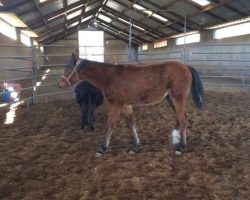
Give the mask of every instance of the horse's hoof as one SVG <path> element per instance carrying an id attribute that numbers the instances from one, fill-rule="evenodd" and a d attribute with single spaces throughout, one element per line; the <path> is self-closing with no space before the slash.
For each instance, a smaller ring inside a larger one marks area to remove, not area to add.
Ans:
<path id="1" fill-rule="evenodd" d="M 96 152 L 95 157 L 97 158 L 103 156 L 103 154 L 98 152 Z"/>
<path id="2" fill-rule="evenodd" d="M 129 153 L 131 155 L 138 153 L 132 150 L 130 150 Z"/>
<path id="3" fill-rule="evenodd" d="M 182 152 L 177 150 L 175 152 L 176 157 L 177 156 L 181 156 L 182 154 Z"/>
<path id="4" fill-rule="evenodd" d="M 135 154 L 139 152 L 139 145 L 134 145 L 132 149 L 132 150 L 129 151 L 129 153 L 130 155 Z"/>

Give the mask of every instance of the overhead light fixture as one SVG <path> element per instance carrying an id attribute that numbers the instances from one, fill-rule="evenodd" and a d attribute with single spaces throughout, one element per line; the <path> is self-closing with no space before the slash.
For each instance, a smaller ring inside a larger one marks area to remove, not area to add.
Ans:
<path id="1" fill-rule="evenodd" d="M 40 3 L 43 3 L 47 1 L 48 0 L 39 0 Z"/>
<path id="2" fill-rule="evenodd" d="M 4 6 L 3 5 L 0 1 L 0 6 Z"/>
<path id="3" fill-rule="evenodd" d="M 83 7 L 83 5 L 79 5 L 79 6 L 73 8 L 67 11 L 68 12 L 70 12 L 78 9 L 79 8 Z"/>
<path id="4" fill-rule="evenodd" d="M 8 23 L 14 27 L 21 27 L 23 28 L 28 26 L 19 18 L 13 13 L 9 12 L 0 12 L 0 18 L 1 18 Z"/>
<path id="5" fill-rule="evenodd" d="M 206 0 L 191 0 L 194 2 L 200 5 L 201 6 L 205 6 L 211 3 L 212 2 L 210 2 Z"/>
<path id="6" fill-rule="evenodd" d="M 33 31 L 29 30 L 21 30 L 22 33 L 29 37 L 35 38 L 39 36 Z"/>
<path id="7" fill-rule="evenodd" d="M 80 10 L 78 10 L 68 15 L 67 16 L 67 20 L 68 20 L 80 15 L 82 11 Z"/>
<path id="8" fill-rule="evenodd" d="M 107 0 L 104 0 L 102 4 L 102 5 L 106 4 Z"/>
<path id="9" fill-rule="evenodd" d="M 100 14 L 99 13 L 98 18 L 103 20 L 109 23 L 111 23 L 112 19 L 102 14 Z"/>
<path id="10" fill-rule="evenodd" d="M 84 21 L 90 20 L 93 16 L 94 15 L 89 15 L 91 16 L 86 17 L 81 20 L 81 23 L 86 22 Z"/>
<path id="11" fill-rule="evenodd" d="M 60 13 L 62 14 L 59 14 L 48 19 L 48 21 L 50 21 L 59 17 L 65 15 L 65 13 Z"/>
<path id="12" fill-rule="evenodd" d="M 66 11 L 66 12 L 61 13 L 48 19 L 48 21 L 50 21 L 64 15 L 66 16 L 68 12 L 69 13 L 82 7 L 84 6 L 82 5 L 80 5 L 78 6 Z M 74 13 L 80 12 L 79 13 L 82 11 L 80 10 L 77 11 L 72 13 L 68 15 L 67 20 L 69 18 L 73 18 L 74 17 Z"/>
<path id="13" fill-rule="evenodd" d="M 158 14 L 153 13 L 152 11 L 148 10 L 145 8 L 137 4 L 133 4 L 133 7 L 139 10 L 140 10 L 145 13 L 148 14 L 148 15 L 158 19 L 164 22 L 166 22 L 169 20 L 165 18 Z"/>
<path id="14" fill-rule="evenodd" d="M 132 23 L 132 26 L 143 31 L 147 31 L 145 29 Z M 118 20 L 123 22 L 127 24 L 130 24 L 130 22 L 122 18 L 118 18 Z"/>
<path id="15" fill-rule="evenodd" d="M 73 23 L 69 25 L 68 24 L 68 28 L 69 28 L 73 27 L 79 24 L 79 21 Z"/>

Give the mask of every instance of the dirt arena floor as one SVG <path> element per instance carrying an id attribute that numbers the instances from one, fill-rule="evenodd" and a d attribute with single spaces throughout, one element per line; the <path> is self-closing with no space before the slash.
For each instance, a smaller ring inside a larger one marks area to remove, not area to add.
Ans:
<path id="1" fill-rule="evenodd" d="M 236 93 L 227 93 L 207 92 L 206 97 L 207 104 L 205 110 L 201 112 L 194 109 L 191 100 L 188 107 L 188 146 L 185 153 L 180 158 L 173 155 L 169 143 L 168 136 L 174 125 L 174 113 L 166 102 L 157 105 L 136 107 L 135 112 L 139 136 L 141 140 L 141 152 L 135 155 L 129 155 L 128 152 L 131 146 L 131 135 L 124 120 L 120 120 L 112 136 L 110 147 L 104 157 L 94 158 L 95 152 L 107 129 L 107 106 L 100 107 L 97 112 L 96 132 L 92 133 L 80 129 L 80 111 L 77 104 L 73 101 L 50 102 L 46 104 L 39 104 L 28 108 L 24 106 L 17 109 L 15 122 L 11 125 L 3 125 L 5 114 L 1 109 L 0 150 L 0 200 L 20 199 L 31 200 L 83 200 L 87 199 L 94 200 L 103 199 L 107 200 L 126 199 L 130 200 L 152 199 L 175 200 L 246 200 L 250 198 L 250 94 L 242 92 Z"/>

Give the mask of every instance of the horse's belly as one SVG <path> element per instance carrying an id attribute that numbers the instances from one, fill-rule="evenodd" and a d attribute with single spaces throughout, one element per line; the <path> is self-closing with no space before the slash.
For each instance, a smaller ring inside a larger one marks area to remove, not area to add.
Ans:
<path id="1" fill-rule="evenodd" d="M 145 93 L 138 95 L 138 98 L 136 98 L 135 104 L 156 104 L 161 102 L 163 98 L 164 99 L 168 94 L 168 92 L 166 92 L 161 94 Z"/>

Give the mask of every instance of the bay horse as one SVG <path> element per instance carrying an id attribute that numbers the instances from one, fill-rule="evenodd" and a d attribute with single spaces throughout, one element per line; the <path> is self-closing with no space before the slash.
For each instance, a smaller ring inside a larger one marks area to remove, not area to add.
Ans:
<path id="1" fill-rule="evenodd" d="M 194 68 L 176 61 L 168 61 L 160 63 L 143 65 L 129 64 L 121 64 L 117 65 L 92 61 L 84 59 L 78 59 L 77 64 L 73 70 L 65 69 L 63 74 L 58 81 L 59 87 L 66 88 L 85 80 L 91 83 L 101 90 L 109 104 L 108 125 L 108 130 L 104 139 L 96 153 L 96 157 L 102 156 L 105 152 L 109 144 L 113 129 L 120 115 L 123 114 L 127 119 L 132 130 L 133 140 L 133 146 L 130 153 L 138 153 L 140 143 L 135 125 L 135 122 L 133 112 L 133 105 L 139 105 L 156 103 L 165 98 L 167 98 L 170 102 L 176 113 L 176 125 L 172 132 L 172 143 L 175 148 L 175 154 L 180 156 L 186 146 L 186 128 L 187 124 L 186 113 L 186 106 L 188 97 L 190 90 L 195 104 L 198 109 L 202 109 L 204 104 L 203 86 L 198 73 Z M 72 53 L 72 60 L 74 57 Z"/>

